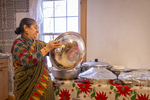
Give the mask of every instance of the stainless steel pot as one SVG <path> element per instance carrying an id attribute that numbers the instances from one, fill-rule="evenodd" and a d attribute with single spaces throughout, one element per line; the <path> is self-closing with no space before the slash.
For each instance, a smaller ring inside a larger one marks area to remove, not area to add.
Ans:
<path id="1" fill-rule="evenodd" d="M 54 78 L 59 79 L 73 79 L 77 78 L 79 74 L 81 71 L 81 67 L 80 66 L 76 66 L 76 67 L 70 70 L 59 70 L 54 67 L 51 68 L 52 74 L 54 77 Z"/>
<path id="2" fill-rule="evenodd" d="M 87 70 L 93 67 L 96 68 L 105 68 L 109 70 L 111 69 L 109 68 L 113 67 L 109 64 L 105 62 L 99 62 L 98 59 L 94 59 L 96 60 L 94 62 L 90 61 L 92 62 L 86 62 L 82 64 L 82 72 Z"/>
<path id="3" fill-rule="evenodd" d="M 85 55 L 86 48 L 84 39 L 83 38 L 79 33 L 73 32 L 66 32 L 58 36 L 55 40 L 60 40 L 61 45 L 62 43 L 61 47 L 53 50 L 49 53 L 50 59 L 54 67 L 60 70 L 69 70 L 74 68 L 80 63 L 81 63 Z"/>

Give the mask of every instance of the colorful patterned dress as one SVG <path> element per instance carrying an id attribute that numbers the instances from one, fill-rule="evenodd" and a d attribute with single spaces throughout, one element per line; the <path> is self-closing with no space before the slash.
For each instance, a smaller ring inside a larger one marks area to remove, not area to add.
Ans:
<path id="1" fill-rule="evenodd" d="M 21 38 L 16 39 L 13 44 L 11 52 L 13 56 L 14 63 L 13 64 L 15 68 L 14 83 L 14 91 L 15 99 L 18 100 L 55 100 L 54 97 L 54 95 L 52 83 L 50 75 L 48 73 L 47 62 L 46 57 L 42 57 L 42 55 L 40 49 L 46 46 L 47 45 L 43 42 L 38 40 L 33 41 L 27 37 L 23 35 L 22 34 Z"/>

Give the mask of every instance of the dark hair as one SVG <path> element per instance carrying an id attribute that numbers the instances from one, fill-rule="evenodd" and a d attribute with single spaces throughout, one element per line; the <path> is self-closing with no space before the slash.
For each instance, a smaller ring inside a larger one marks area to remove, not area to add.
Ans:
<path id="1" fill-rule="evenodd" d="M 23 34 L 24 30 L 24 27 L 22 26 L 27 25 L 29 27 L 35 22 L 36 22 L 34 19 L 30 18 L 23 18 L 20 23 L 19 27 L 17 28 L 16 28 L 15 32 L 17 35 L 22 34 Z"/>

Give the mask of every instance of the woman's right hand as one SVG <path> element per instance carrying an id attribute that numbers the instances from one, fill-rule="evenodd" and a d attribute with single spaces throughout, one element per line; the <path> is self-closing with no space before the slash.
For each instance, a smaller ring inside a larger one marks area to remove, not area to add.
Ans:
<path id="1" fill-rule="evenodd" d="M 55 48 L 60 48 L 61 42 L 60 44 L 60 40 L 57 40 L 53 41 L 48 41 L 50 42 L 46 45 L 46 49 L 48 50 L 48 52 Z"/>

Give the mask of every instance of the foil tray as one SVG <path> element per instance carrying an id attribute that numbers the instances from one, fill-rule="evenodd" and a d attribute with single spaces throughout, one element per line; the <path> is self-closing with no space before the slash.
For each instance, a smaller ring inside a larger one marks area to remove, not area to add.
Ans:
<path id="1" fill-rule="evenodd" d="M 148 70 L 134 70 L 136 71 L 132 71 L 127 73 L 121 73 L 118 77 L 118 79 L 122 80 L 125 84 L 135 86 L 150 86 L 150 71 Z"/>
<path id="2" fill-rule="evenodd" d="M 93 68 L 93 67 L 89 69 L 81 73 L 80 73 L 78 77 L 79 77 L 79 80 L 84 81 L 82 80 L 86 80 L 90 82 L 90 83 L 97 84 L 101 84 L 101 85 L 109 83 L 109 80 L 116 79 L 117 79 L 117 76 L 110 71 L 104 68 Z"/>

